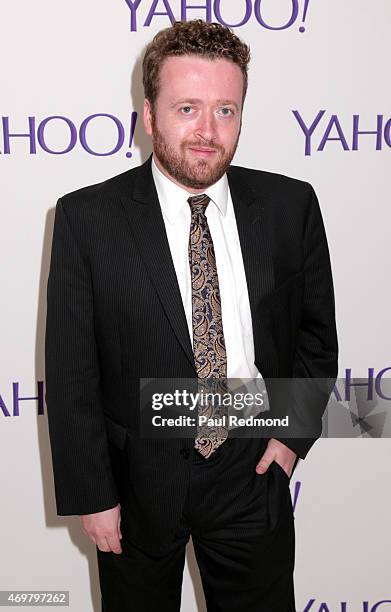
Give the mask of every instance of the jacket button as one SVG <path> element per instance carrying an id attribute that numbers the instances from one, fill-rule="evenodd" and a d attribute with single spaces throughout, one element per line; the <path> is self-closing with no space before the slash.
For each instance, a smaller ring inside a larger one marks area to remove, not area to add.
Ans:
<path id="1" fill-rule="evenodd" d="M 180 450 L 180 454 L 186 459 L 188 459 L 190 455 L 190 449 L 187 448 L 183 448 Z"/>

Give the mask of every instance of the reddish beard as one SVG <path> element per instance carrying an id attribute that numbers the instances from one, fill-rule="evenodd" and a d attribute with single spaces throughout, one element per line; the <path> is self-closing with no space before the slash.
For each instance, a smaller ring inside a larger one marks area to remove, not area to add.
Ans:
<path id="1" fill-rule="evenodd" d="M 230 165 L 236 150 L 239 138 L 240 131 L 237 139 L 232 148 L 228 151 L 222 146 L 215 143 L 181 143 L 179 153 L 167 142 L 164 136 L 157 127 L 155 117 L 152 113 L 152 136 L 154 153 L 166 172 L 179 183 L 184 186 L 191 189 L 205 189 L 219 180 L 225 173 Z M 210 160 L 201 158 L 192 162 L 187 161 L 189 148 L 197 148 L 197 146 L 210 148 L 216 151 Z"/>

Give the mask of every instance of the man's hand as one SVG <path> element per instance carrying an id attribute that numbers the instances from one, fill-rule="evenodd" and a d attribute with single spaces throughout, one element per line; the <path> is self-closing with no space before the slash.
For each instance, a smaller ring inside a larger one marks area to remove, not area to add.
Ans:
<path id="1" fill-rule="evenodd" d="M 274 460 L 281 466 L 290 478 L 290 476 L 297 456 L 295 452 L 290 449 L 281 442 L 273 438 L 271 438 L 268 443 L 267 447 L 256 467 L 256 472 L 261 474 L 265 473 L 269 466 Z"/>
<path id="2" fill-rule="evenodd" d="M 123 553 L 120 541 L 122 537 L 120 529 L 121 516 L 120 511 L 120 503 L 115 507 L 101 512 L 80 516 L 83 531 L 96 545 L 102 552 L 113 552 L 117 554 Z"/>

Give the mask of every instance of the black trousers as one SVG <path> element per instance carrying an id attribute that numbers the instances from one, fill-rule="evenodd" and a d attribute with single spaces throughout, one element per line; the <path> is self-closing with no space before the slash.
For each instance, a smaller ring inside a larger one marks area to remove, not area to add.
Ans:
<path id="1" fill-rule="evenodd" d="M 98 566 L 102 601 L 102 612 L 180 612 L 181 594 L 186 545 L 191 535 L 204 591 L 208 612 L 295 612 L 293 575 L 295 551 L 294 519 L 288 478 L 285 471 L 274 461 L 265 474 L 256 474 L 255 467 L 266 446 L 266 440 L 254 439 L 228 438 L 208 459 L 204 459 L 197 451 L 193 450 L 191 483 L 175 537 L 169 552 L 163 556 L 151 556 L 132 544 L 122 541 L 123 552 L 119 555 L 97 549 Z"/>

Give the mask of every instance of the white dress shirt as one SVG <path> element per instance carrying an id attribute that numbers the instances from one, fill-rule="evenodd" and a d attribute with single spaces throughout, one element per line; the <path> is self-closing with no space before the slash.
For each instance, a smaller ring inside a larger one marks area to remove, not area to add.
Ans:
<path id="1" fill-rule="evenodd" d="M 226 173 L 216 183 L 206 189 L 204 193 L 211 199 L 206 210 L 206 215 L 214 246 L 221 301 L 223 330 L 226 348 L 227 362 L 227 378 L 260 378 L 261 375 L 254 363 L 254 347 L 251 314 L 246 280 L 235 215 L 227 177 Z M 160 171 L 152 156 L 152 173 L 159 199 L 172 258 L 175 269 L 187 321 L 191 341 L 193 346 L 191 270 L 188 255 L 188 248 L 191 218 L 191 210 L 187 199 L 194 194 L 177 185 Z"/>

